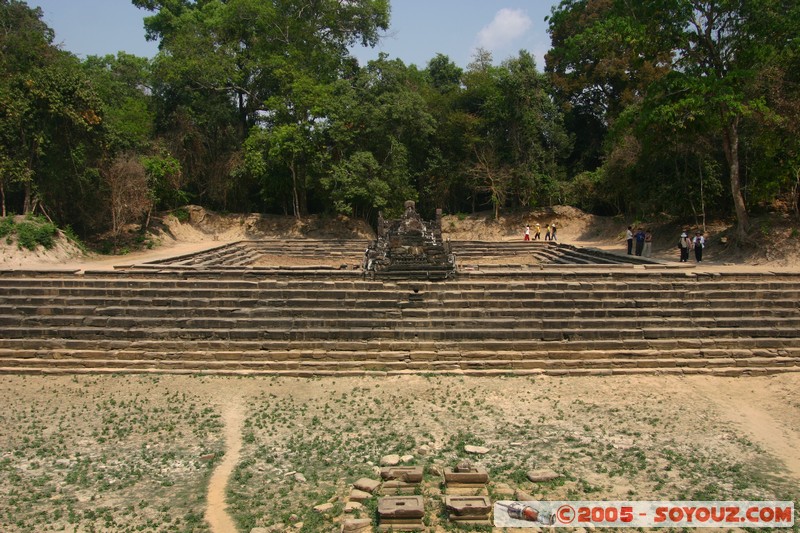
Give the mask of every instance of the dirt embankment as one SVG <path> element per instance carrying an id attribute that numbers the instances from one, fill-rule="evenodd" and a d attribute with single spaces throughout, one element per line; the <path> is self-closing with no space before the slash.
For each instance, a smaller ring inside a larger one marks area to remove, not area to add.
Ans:
<path id="1" fill-rule="evenodd" d="M 19 248 L 15 242 L 0 241 L 0 269 L 77 268 L 102 268 L 115 264 L 131 263 L 182 254 L 245 239 L 374 239 L 375 233 L 367 222 L 342 216 L 334 217 L 312 216 L 302 219 L 286 216 L 254 214 L 218 214 L 197 206 L 187 206 L 188 220 L 181 222 L 175 216 L 168 214 L 156 219 L 145 241 L 152 246 L 123 255 L 85 254 L 62 235 L 56 239 L 56 245 L 48 251 L 40 247 L 34 251 Z M 522 239 L 525 224 L 541 225 L 543 238 L 545 225 L 555 224 L 558 229 L 558 239 L 562 242 L 624 253 L 625 246 L 625 228 L 632 223 L 617 217 L 603 217 L 589 214 L 570 206 L 556 206 L 523 212 L 505 213 L 496 221 L 490 213 L 444 216 L 442 226 L 445 237 L 451 240 L 512 241 Z M 704 263 L 721 265 L 725 264 L 793 268 L 800 268 L 800 225 L 796 219 L 783 215 L 775 214 L 754 219 L 751 243 L 746 246 L 732 244 L 733 225 L 725 222 L 709 223 L 705 228 L 707 243 Z M 673 222 L 644 224 L 654 235 L 653 256 L 658 259 L 672 260 L 677 258 L 676 244 L 682 228 L 697 229 L 692 225 Z"/>

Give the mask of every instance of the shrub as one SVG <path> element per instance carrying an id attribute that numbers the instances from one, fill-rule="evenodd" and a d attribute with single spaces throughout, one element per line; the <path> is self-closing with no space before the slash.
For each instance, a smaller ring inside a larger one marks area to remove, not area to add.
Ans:
<path id="1" fill-rule="evenodd" d="M 190 218 L 190 214 L 188 210 L 184 208 L 179 208 L 172 211 L 172 213 L 180 223 L 185 223 L 189 222 Z"/>
<path id="2" fill-rule="evenodd" d="M 0 220 L 0 238 L 9 236 L 14 230 L 15 223 L 13 217 L 2 217 Z"/>
<path id="3" fill-rule="evenodd" d="M 57 232 L 56 226 L 48 222 L 44 222 L 35 218 L 30 218 L 16 225 L 16 229 L 18 244 L 20 248 L 26 248 L 34 251 L 39 244 L 48 250 L 54 246 L 54 237 Z"/>

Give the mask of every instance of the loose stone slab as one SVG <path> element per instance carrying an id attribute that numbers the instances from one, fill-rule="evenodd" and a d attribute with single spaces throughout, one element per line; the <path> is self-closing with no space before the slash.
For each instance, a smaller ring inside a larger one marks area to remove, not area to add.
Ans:
<path id="1" fill-rule="evenodd" d="M 396 454 L 391 454 L 382 457 L 380 461 L 380 466 L 395 466 L 399 464 L 401 460 L 400 456 Z"/>
<path id="2" fill-rule="evenodd" d="M 380 481 L 374 480 L 367 478 L 362 478 L 353 483 L 353 487 L 360 490 L 367 492 L 371 494 L 380 486 Z"/>
<path id="3" fill-rule="evenodd" d="M 334 507 L 332 503 L 325 503 L 313 507 L 313 511 L 320 513 L 325 513 L 329 511 Z"/>
<path id="4" fill-rule="evenodd" d="M 346 519 L 342 524 L 341 533 L 350 533 L 367 531 L 371 530 L 371 519 L 368 518 L 364 519 Z"/>
<path id="5" fill-rule="evenodd" d="M 349 501 L 363 502 L 370 498 L 371 494 L 367 492 L 360 490 L 356 489 L 352 489 L 349 496 Z"/>
<path id="6" fill-rule="evenodd" d="M 363 505 L 360 503 L 356 501 L 350 501 L 344 504 L 344 512 L 347 513 L 352 513 L 359 510 L 363 509 Z"/>
<path id="7" fill-rule="evenodd" d="M 561 477 L 560 474 L 548 469 L 542 469 L 538 470 L 530 471 L 527 474 L 528 479 L 533 482 L 544 482 L 553 480 Z"/>
<path id="8" fill-rule="evenodd" d="M 464 448 L 465 452 L 470 453 L 477 454 L 481 454 L 481 455 L 489 453 L 490 449 L 486 447 L 480 446 L 466 445 Z"/>
<path id="9" fill-rule="evenodd" d="M 381 469 L 381 478 L 385 480 L 398 480 L 410 483 L 418 483 L 422 481 L 423 477 L 423 466 L 403 467 L 396 466 L 394 467 L 385 467 Z"/>

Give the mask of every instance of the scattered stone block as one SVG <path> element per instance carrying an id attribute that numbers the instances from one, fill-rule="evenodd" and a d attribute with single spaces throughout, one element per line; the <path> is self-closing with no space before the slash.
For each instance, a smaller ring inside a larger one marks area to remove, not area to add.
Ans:
<path id="1" fill-rule="evenodd" d="M 427 445 L 422 445 L 417 448 L 417 454 L 423 456 L 429 455 L 431 452 L 431 447 Z"/>
<path id="2" fill-rule="evenodd" d="M 396 466 L 394 467 L 385 467 L 381 469 L 381 478 L 385 480 L 399 480 L 408 483 L 420 483 L 423 478 L 423 466 L 403 467 Z"/>
<path id="3" fill-rule="evenodd" d="M 527 474 L 528 479 L 532 482 L 544 482 L 554 480 L 560 478 L 560 474 L 548 469 L 542 469 L 538 470 L 530 471 Z"/>
<path id="4" fill-rule="evenodd" d="M 401 462 L 405 464 L 412 462 L 414 460 L 414 456 L 409 454 L 405 455 L 404 454 L 401 458 Z"/>
<path id="5" fill-rule="evenodd" d="M 356 501 L 350 501 L 345 504 L 344 508 L 344 512 L 347 513 L 352 513 L 356 511 L 359 511 L 363 509 L 363 505 L 360 503 Z"/>
<path id="6" fill-rule="evenodd" d="M 370 498 L 371 494 L 367 492 L 357 489 L 352 489 L 349 496 L 349 501 L 363 502 Z"/>
<path id="7" fill-rule="evenodd" d="M 489 453 L 490 449 L 486 447 L 480 446 L 466 445 L 464 448 L 465 452 L 475 454 L 479 454 L 481 455 Z"/>
<path id="8" fill-rule="evenodd" d="M 313 511 L 320 513 L 324 513 L 328 512 L 333 509 L 334 505 L 331 503 L 325 503 L 313 507 Z"/>
<path id="9" fill-rule="evenodd" d="M 298 482 L 302 483 L 306 483 L 307 481 L 305 477 L 302 473 L 295 473 L 294 475 L 294 479 Z"/>
<path id="10" fill-rule="evenodd" d="M 395 466 L 399 464 L 401 460 L 400 456 L 396 454 L 391 454 L 382 457 L 380 461 L 380 466 Z"/>
<path id="11" fill-rule="evenodd" d="M 371 494 L 375 492 L 380 486 L 380 481 L 374 480 L 367 478 L 362 478 L 353 483 L 353 487 L 357 489 Z"/>
<path id="12" fill-rule="evenodd" d="M 347 519 L 343 521 L 341 531 L 343 533 L 352 533 L 370 531 L 371 529 L 371 520 L 367 518 L 365 519 Z"/>

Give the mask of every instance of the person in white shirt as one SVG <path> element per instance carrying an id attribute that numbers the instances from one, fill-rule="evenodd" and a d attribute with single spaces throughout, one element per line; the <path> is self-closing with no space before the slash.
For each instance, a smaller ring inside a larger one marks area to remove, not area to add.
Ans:
<path id="1" fill-rule="evenodd" d="M 702 262 L 702 258 L 705 241 L 703 236 L 700 232 L 696 232 L 695 236 L 692 242 L 692 247 L 694 248 L 695 256 L 697 263 Z"/>

